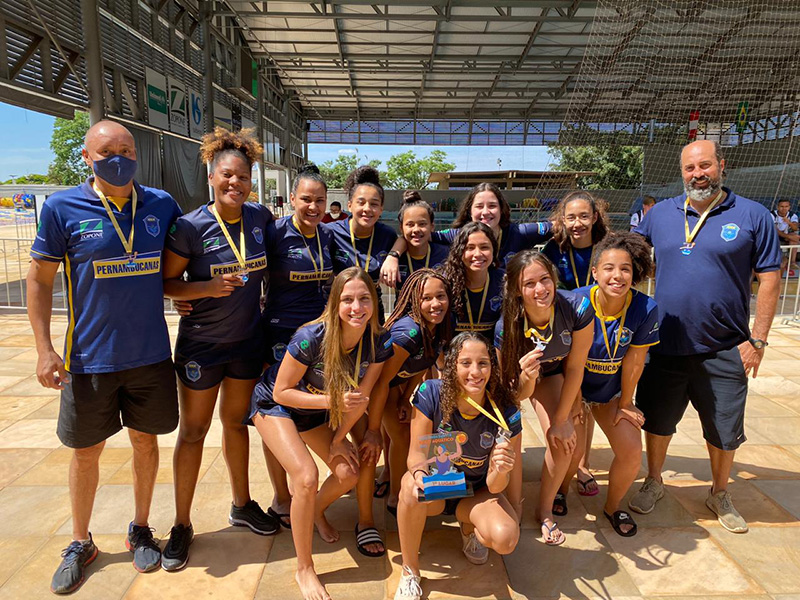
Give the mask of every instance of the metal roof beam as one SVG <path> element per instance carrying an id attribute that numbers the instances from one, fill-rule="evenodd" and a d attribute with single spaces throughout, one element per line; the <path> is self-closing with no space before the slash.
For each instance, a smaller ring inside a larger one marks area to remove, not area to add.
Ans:
<path id="1" fill-rule="evenodd" d="M 387 61 L 391 63 L 398 62 L 410 62 L 428 63 L 429 54 L 367 53 L 349 53 L 347 59 L 349 63 L 361 61 Z M 441 55 L 436 58 L 437 63 L 492 62 L 492 63 L 505 62 L 509 63 L 515 62 L 520 58 L 518 54 L 490 55 L 473 55 L 457 54 L 455 55 Z M 342 56 L 337 52 L 309 52 L 300 56 L 295 52 L 268 52 L 269 56 L 276 60 L 284 59 L 291 60 L 299 60 L 306 64 L 311 61 L 342 60 Z M 576 63 L 582 61 L 580 56 L 542 55 L 526 57 L 522 64 L 536 64 L 556 62 L 563 62 Z"/>
<path id="2" fill-rule="evenodd" d="M 575 4 L 576 0 L 503 0 L 499 3 L 492 0 L 455 0 L 456 6 L 460 8 L 495 8 L 499 4 L 505 7 L 534 8 L 559 8 L 568 10 Z M 325 4 L 329 6 L 372 6 L 377 4 L 387 6 L 422 6 L 434 8 L 445 8 L 452 0 L 396 0 L 392 1 L 360 0 L 326 0 Z M 280 4 L 292 4 L 309 5 L 309 0 L 281 0 Z M 229 0 L 225 3 L 233 5 L 240 4 L 255 4 L 249 0 Z M 596 0 L 582 2 L 586 6 L 594 8 L 597 4 Z"/>
<path id="3" fill-rule="evenodd" d="M 413 21 L 490 22 L 516 22 L 525 23 L 538 20 L 544 20 L 555 23 L 589 23 L 594 20 L 594 16 L 577 16 L 571 17 L 551 16 L 547 18 L 532 16 L 514 15 L 516 14 L 502 16 L 498 15 L 451 14 L 449 19 L 444 15 L 437 14 L 405 13 L 391 13 L 379 15 L 372 13 L 340 13 L 334 16 L 330 13 L 324 14 L 301 12 L 282 12 L 272 11 L 265 13 L 258 11 L 247 10 L 239 11 L 224 10 L 215 12 L 215 16 L 248 18 L 257 17 L 262 18 L 266 17 L 276 19 L 321 20 L 330 19 L 365 20 Z"/>

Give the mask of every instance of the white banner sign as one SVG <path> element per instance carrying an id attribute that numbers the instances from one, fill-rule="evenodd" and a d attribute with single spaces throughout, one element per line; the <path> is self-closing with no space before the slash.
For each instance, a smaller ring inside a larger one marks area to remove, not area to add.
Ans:
<path id="1" fill-rule="evenodd" d="M 219 126 L 232 131 L 232 113 L 230 109 L 214 101 L 214 120 L 215 126 Z"/>
<path id="2" fill-rule="evenodd" d="M 171 80 L 169 86 L 169 107 L 170 131 L 184 135 L 188 135 L 188 99 L 185 85 L 179 82 L 174 82 Z"/>
<path id="3" fill-rule="evenodd" d="M 163 129 L 169 129 L 168 102 L 166 78 L 152 69 L 145 67 L 146 85 L 146 91 L 148 114 L 148 121 L 150 125 Z"/>
<path id="4" fill-rule="evenodd" d="M 190 134 L 192 138 L 199 139 L 203 136 L 205 129 L 203 99 L 199 92 L 191 88 L 189 98 L 189 124 Z"/>

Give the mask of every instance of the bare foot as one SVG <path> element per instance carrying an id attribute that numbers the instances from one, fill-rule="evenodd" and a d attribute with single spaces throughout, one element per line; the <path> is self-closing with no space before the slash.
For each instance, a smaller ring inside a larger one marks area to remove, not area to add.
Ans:
<path id="1" fill-rule="evenodd" d="M 328 543 L 333 543 L 339 540 L 339 531 L 331 525 L 327 520 L 324 514 L 323 514 L 315 519 L 315 526 L 321 538 Z"/>
<path id="2" fill-rule="evenodd" d="M 309 567 L 304 569 L 298 569 L 295 575 L 295 579 L 299 587 L 304 600 L 331 600 L 331 597 L 324 586 L 323 586 L 313 568 Z"/>

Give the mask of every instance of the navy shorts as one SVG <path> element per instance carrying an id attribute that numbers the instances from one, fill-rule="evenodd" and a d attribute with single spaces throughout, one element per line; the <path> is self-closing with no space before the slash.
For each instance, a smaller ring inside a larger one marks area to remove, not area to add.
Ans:
<path id="1" fill-rule="evenodd" d="M 744 418 L 748 384 L 738 347 L 726 350 L 699 355 L 681 356 L 668 356 L 651 353 L 638 385 L 636 396 L 636 405 L 645 415 L 644 430 L 653 434 L 667 436 L 673 435 L 690 401 L 699 414 L 705 440 L 712 445 L 723 450 L 736 450 L 746 439 L 744 432 Z"/>
<path id="2" fill-rule="evenodd" d="M 287 350 L 288 345 L 292 337 L 298 329 L 294 328 L 281 327 L 273 326 L 262 320 L 264 341 L 263 342 L 263 354 L 262 358 L 264 363 L 271 365 L 281 361 Z"/>
<path id="3" fill-rule="evenodd" d="M 125 427 L 148 434 L 166 434 L 174 430 L 178 423 L 178 402 L 174 367 L 171 358 L 162 362 L 111 373 L 85 374 L 70 373 L 70 381 L 61 392 L 60 407 L 57 428 L 58 437 L 65 446 L 72 448 L 86 448 L 104 441 Z"/>
<path id="4" fill-rule="evenodd" d="M 250 423 L 256 414 L 266 416 L 290 419 L 293 421 L 299 433 L 302 433 L 328 423 L 329 419 L 329 411 L 325 410 L 299 410 L 281 405 L 270 400 L 271 401 L 262 401 L 254 405 L 251 410 L 250 419 Z"/>
<path id="5" fill-rule="evenodd" d="M 224 378 L 247 380 L 258 379 L 264 370 L 261 353 L 262 344 L 260 336 L 249 340 L 229 343 L 216 343 L 193 340 L 179 336 L 175 349 L 175 368 L 182 384 L 191 390 L 206 390 L 220 384 Z"/>

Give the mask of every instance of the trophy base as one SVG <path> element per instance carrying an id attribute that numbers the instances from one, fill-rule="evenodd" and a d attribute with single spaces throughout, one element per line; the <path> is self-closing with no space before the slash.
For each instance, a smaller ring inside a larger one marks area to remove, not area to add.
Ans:
<path id="1" fill-rule="evenodd" d="M 462 490 L 457 490 L 445 491 L 433 494 L 429 493 L 425 494 L 421 489 L 418 493 L 418 499 L 422 502 L 430 502 L 438 500 L 445 500 L 450 499 L 470 497 L 474 496 L 474 491 L 471 483 L 467 482 L 466 485 L 466 489 Z"/>

